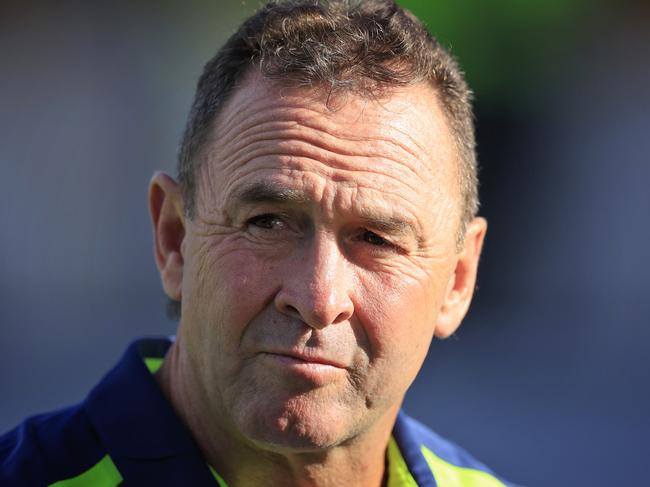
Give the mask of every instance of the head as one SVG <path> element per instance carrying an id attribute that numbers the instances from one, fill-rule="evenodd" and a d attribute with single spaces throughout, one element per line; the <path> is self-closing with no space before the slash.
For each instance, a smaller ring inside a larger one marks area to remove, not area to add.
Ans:
<path id="1" fill-rule="evenodd" d="M 244 23 L 207 65 L 200 79 L 180 153 L 178 183 L 164 174 L 155 175 L 150 191 L 157 260 L 165 291 L 171 300 L 182 303 L 177 344 L 185 358 L 197 396 L 212 409 L 217 426 L 235 438 L 271 449 L 323 449 L 344 443 L 392 421 L 405 392 L 419 370 L 433 336 L 446 337 L 457 329 L 471 301 L 486 222 L 477 217 L 476 169 L 470 93 L 455 62 L 414 17 L 389 1 L 273 1 Z"/>

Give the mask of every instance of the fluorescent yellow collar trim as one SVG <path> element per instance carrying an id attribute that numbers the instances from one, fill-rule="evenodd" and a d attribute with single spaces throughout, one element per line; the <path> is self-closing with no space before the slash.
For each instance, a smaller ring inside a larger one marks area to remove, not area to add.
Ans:
<path id="1" fill-rule="evenodd" d="M 228 487 L 226 483 L 222 478 L 212 467 L 213 466 L 209 466 L 209 468 L 213 476 L 216 480 L 220 487 Z"/>
<path id="2" fill-rule="evenodd" d="M 162 358 L 157 358 L 145 357 L 144 360 L 145 365 L 150 372 L 150 373 L 155 374 L 162 365 L 164 359 Z"/>
<path id="3" fill-rule="evenodd" d="M 69 479 L 58 481 L 48 487 L 85 487 L 89 486 L 98 487 L 115 487 L 121 484 L 123 479 L 110 457 L 106 454 L 100 461 L 88 470 L 77 476 Z"/>
<path id="4" fill-rule="evenodd" d="M 404 459 L 394 438 L 392 436 L 389 441 L 387 452 L 388 470 L 388 480 L 387 487 L 417 487 L 418 485 L 408 469 L 408 467 Z"/>
<path id="5" fill-rule="evenodd" d="M 439 487 L 506 487 L 503 483 L 488 473 L 474 469 L 461 467 L 448 463 L 437 456 L 427 448 L 422 446 L 421 451 L 434 475 L 436 482 Z"/>

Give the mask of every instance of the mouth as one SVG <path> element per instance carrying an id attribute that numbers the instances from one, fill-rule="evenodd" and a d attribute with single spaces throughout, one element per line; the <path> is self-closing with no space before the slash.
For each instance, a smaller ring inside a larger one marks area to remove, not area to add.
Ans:
<path id="1" fill-rule="evenodd" d="M 265 352 L 267 353 L 294 360 L 299 362 L 303 362 L 309 364 L 317 364 L 339 368 L 345 368 L 344 364 L 332 358 L 321 355 L 290 351 L 291 352 Z"/>
<path id="2" fill-rule="evenodd" d="M 317 385 L 323 385 L 332 382 L 341 378 L 347 371 L 344 365 L 334 359 L 320 355 L 311 355 L 302 353 L 284 352 L 262 352 L 258 355 L 264 360 L 265 365 L 282 373 L 297 377 Z"/>

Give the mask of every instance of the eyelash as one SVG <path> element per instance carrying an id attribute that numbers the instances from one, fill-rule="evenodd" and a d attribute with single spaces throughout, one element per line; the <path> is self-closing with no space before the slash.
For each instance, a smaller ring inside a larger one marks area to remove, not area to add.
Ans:
<path id="1" fill-rule="evenodd" d="M 284 223 L 282 218 L 274 214 L 267 213 L 265 214 L 257 215 L 247 220 L 246 223 L 247 226 L 254 225 L 259 228 L 265 230 L 272 230 L 273 224 L 266 226 L 259 224 L 266 220 L 274 220 L 274 223 L 279 222 Z"/>
<path id="2" fill-rule="evenodd" d="M 363 242 L 378 250 L 382 249 L 387 250 L 399 250 L 399 247 L 378 234 L 370 230 L 361 228 L 355 240 Z M 280 216 L 270 213 L 266 213 L 251 217 L 246 222 L 246 226 L 254 226 L 263 231 L 273 231 L 275 225 L 277 224 L 286 226 L 285 220 Z"/>
<path id="3" fill-rule="evenodd" d="M 366 229 L 363 229 L 361 235 L 361 240 L 373 246 L 380 247 L 391 247 L 392 245 L 391 243 L 376 233 Z M 379 242 L 372 243 L 371 240 L 373 240 L 378 238 Z"/>

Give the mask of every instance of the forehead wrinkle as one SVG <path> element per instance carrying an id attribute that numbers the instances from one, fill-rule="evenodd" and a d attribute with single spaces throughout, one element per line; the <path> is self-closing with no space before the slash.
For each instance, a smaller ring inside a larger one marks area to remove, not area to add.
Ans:
<path id="1" fill-rule="evenodd" d="M 292 161 L 309 160 L 328 167 L 328 169 L 334 169 L 356 173 L 373 172 L 402 181 L 411 179 L 402 177 L 404 168 L 419 181 L 429 184 L 424 175 L 413 168 L 413 164 L 407 162 L 409 158 L 397 160 L 393 154 L 385 154 L 380 151 L 374 151 L 370 152 L 366 149 L 365 153 L 358 152 L 333 150 L 329 147 L 316 145 L 321 141 L 315 140 L 301 132 L 289 133 L 284 129 L 275 134 L 262 131 L 257 135 L 256 140 L 249 138 L 233 153 L 216 163 L 217 157 L 210 158 L 214 163 L 209 165 L 211 170 L 221 169 L 225 171 L 231 171 L 236 166 L 244 166 L 258 159 L 275 157 L 290 165 Z M 368 164 L 368 159 L 374 159 L 373 164 L 377 169 L 364 171 L 358 168 Z M 409 185 L 413 190 L 416 186 L 414 183 Z M 362 164 L 355 164 L 357 160 Z"/>
<path id="2" fill-rule="evenodd" d="M 409 113 L 402 109 L 394 110 L 386 104 L 381 104 L 386 114 L 395 114 L 397 118 L 390 120 L 380 112 L 378 117 L 363 125 L 363 113 L 369 110 L 368 100 L 359 100 L 364 103 L 357 111 L 344 113 L 344 117 L 335 118 L 345 107 L 340 110 L 332 110 L 308 90 L 286 90 L 301 95 L 278 96 L 276 91 L 269 90 L 264 87 L 252 89 L 241 85 L 230 100 L 229 106 L 225 106 L 212 131 L 209 171 L 214 174 L 214 182 L 225 181 L 229 186 L 234 173 L 225 178 L 218 169 L 227 169 L 230 173 L 237 164 L 243 166 L 261 159 L 276 159 L 269 166 L 278 168 L 277 159 L 290 168 L 306 160 L 325 167 L 324 173 L 331 170 L 327 162 L 338 171 L 348 171 L 360 176 L 361 170 L 353 167 L 353 157 L 358 157 L 368 164 L 380 166 L 379 170 L 366 172 L 384 175 L 412 190 L 423 191 L 416 181 L 424 181 L 439 192 L 441 188 L 434 184 L 436 171 L 449 173 L 449 164 L 436 164 L 440 151 L 435 148 L 427 149 L 408 133 L 409 124 L 400 123 L 401 115 Z M 437 135 L 440 123 L 437 117 L 427 117 L 427 125 L 432 125 Z M 395 172 L 406 173 L 400 168 L 407 168 L 416 178 L 395 177 Z M 362 129 L 363 135 L 345 124 L 345 120 L 350 120 Z M 383 155 L 386 162 L 368 161 L 369 155 Z M 266 152 L 266 148 L 275 140 L 281 150 Z M 386 135 L 387 130 L 398 135 L 397 139 Z M 224 160 L 219 160 L 219 154 L 230 153 Z M 249 171 L 234 170 L 238 176 Z M 333 174 L 333 180 L 342 179 L 337 174 Z M 345 146 L 344 141 L 358 142 Z M 375 134 L 368 134 L 369 129 L 375 129 Z M 438 99 L 434 96 L 435 103 L 438 108 Z M 216 188 L 211 188 L 213 195 Z M 356 97 L 354 103 L 360 102 Z"/>
<path id="3" fill-rule="evenodd" d="M 421 193 L 421 186 L 410 179 L 396 178 L 388 172 L 383 172 L 378 168 L 350 169 L 344 168 L 334 169 L 321 161 L 293 155 L 294 154 L 266 154 L 258 157 L 256 163 L 244 164 L 231 171 L 229 177 L 224 177 L 215 173 L 223 172 L 224 168 L 211 165 L 203 169 L 209 176 L 200 178 L 204 186 L 209 186 L 209 194 L 216 198 L 217 192 L 223 196 L 220 204 L 216 199 L 212 199 L 214 206 L 205 209 L 209 213 L 223 213 L 221 209 L 229 198 L 232 191 L 237 191 L 237 186 L 256 172 L 268 173 L 269 176 L 292 177 L 297 174 L 304 179 L 307 175 L 311 174 L 322 180 L 324 185 L 330 182 L 357 190 L 368 190 L 381 193 L 378 198 L 389 196 L 396 198 L 411 211 L 415 211 L 412 195 Z M 443 196 L 438 186 L 432 186 L 432 194 L 437 194 L 438 198 Z M 209 184 L 212 182 L 225 181 L 225 187 L 217 188 L 215 184 Z M 403 186 L 409 190 L 405 196 L 396 185 Z M 370 178 L 381 180 L 373 186 Z M 305 167 L 305 161 L 312 163 L 310 167 Z M 387 180 L 382 183 L 381 179 Z"/>
<path id="4" fill-rule="evenodd" d="M 392 188 L 396 186 L 403 186 L 412 192 L 411 196 L 418 193 L 422 185 L 416 185 L 409 180 L 408 182 L 401 178 L 394 178 L 391 174 L 383 172 L 378 169 L 347 169 L 343 168 L 336 171 L 331 174 L 330 179 L 334 182 L 357 190 L 361 190 L 365 189 L 387 195 L 392 195 L 409 202 L 413 199 L 403 195 L 401 190 Z M 370 175 L 371 178 L 386 179 L 389 181 L 380 182 L 374 187 L 370 185 L 368 179 L 360 178 L 358 174 L 365 175 Z M 397 183 L 391 186 L 391 182 Z M 346 173 L 353 173 L 349 175 Z"/>
<path id="5" fill-rule="evenodd" d="M 212 129 L 213 137 L 206 140 L 218 142 L 219 137 L 230 140 L 231 131 L 244 132 L 258 123 L 258 119 L 268 115 L 268 120 L 278 121 L 279 116 L 288 113 L 295 115 L 293 112 L 297 109 L 302 109 L 303 112 L 312 112 L 317 116 L 327 116 L 329 112 L 326 106 L 319 110 L 321 104 L 313 103 L 309 108 L 305 107 L 305 102 L 312 98 L 307 96 L 281 97 L 275 93 L 271 93 L 263 98 L 261 103 L 254 93 L 250 96 L 245 96 L 247 88 L 242 88 L 228 101 L 215 121 Z M 295 122 L 294 117 L 287 117 L 286 121 Z"/>
<path id="6" fill-rule="evenodd" d="M 242 126 L 235 124 L 231 124 L 226 132 L 222 133 L 216 129 L 214 136 L 208 140 L 213 146 L 218 148 L 228 145 L 233 145 L 233 153 L 257 140 L 271 140 L 275 137 L 290 139 L 297 132 L 310 134 L 301 136 L 319 147 L 324 148 L 340 146 L 342 142 L 361 142 L 367 144 L 362 148 L 367 151 L 369 141 L 377 152 L 382 149 L 390 149 L 396 147 L 417 161 L 427 156 L 428 151 L 406 132 L 393 124 L 373 122 L 364 126 L 378 129 L 376 134 L 367 134 L 355 136 L 356 132 L 347 126 L 340 128 L 341 123 L 332 122 L 329 117 L 315 110 L 306 108 L 287 108 L 282 105 L 280 114 L 273 107 L 267 111 L 258 109 L 253 117 L 242 117 L 246 124 Z M 412 147 L 396 138 L 385 135 L 387 129 L 395 130 L 406 137 L 416 148 Z M 358 151 L 337 148 L 337 152 L 344 154 L 355 155 Z M 385 143 L 384 147 L 378 147 L 379 143 Z M 224 144 L 219 142 L 225 140 Z"/>
<path id="7" fill-rule="evenodd" d="M 287 106 L 286 101 L 260 107 L 248 100 L 251 110 L 236 111 L 227 119 L 229 123 L 219 123 L 206 143 L 212 160 L 217 153 L 230 152 L 228 159 L 236 159 L 240 152 L 256 142 L 270 141 L 275 137 L 288 140 L 301 138 L 319 148 L 343 155 L 358 155 L 356 151 L 341 147 L 346 142 L 360 142 L 364 144 L 358 152 L 371 156 L 378 155 L 383 151 L 395 156 L 395 160 L 409 169 L 418 177 L 422 171 L 430 170 L 431 164 L 427 164 L 431 153 L 406 131 L 393 124 L 378 122 L 368 123 L 367 127 L 375 126 L 377 133 L 358 136 L 346 126 L 341 128 L 342 122 L 332 122 L 331 117 L 337 113 L 326 108 L 322 110 L 304 107 L 304 98 L 303 105 Z M 403 135 L 413 146 L 395 138 L 386 135 L 386 129 L 391 129 Z M 375 149 L 368 154 L 368 147 Z M 309 129 L 305 134 L 304 128 Z"/>
<path id="8" fill-rule="evenodd" d="M 273 138 L 269 140 L 260 132 L 258 142 L 247 144 L 237 153 L 220 161 L 208 165 L 210 172 L 224 171 L 230 173 L 241 173 L 236 167 L 242 168 L 258 161 L 266 163 L 270 166 L 274 165 L 291 169 L 304 166 L 305 161 L 323 168 L 322 172 L 332 175 L 333 180 L 338 181 L 346 179 L 341 173 L 353 173 L 352 179 L 356 179 L 363 174 L 376 174 L 396 181 L 415 191 L 420 187 L 419 181 L 429 182 L 407 164 L 386 157 L 382 154 L 367 168 L 370 155 L 353 155 L 343 154 L 327 149 L 320 149 L 309 142 L 304 142 L 301 134 L 295 137 L 284 139 Z M 417 183 L 410 178 L 405 178 L 403 174 L 404 168 L 417 179 Z M 215 181 L 223 178 L 214 177 Z M 354 164 L 358 160 L 362 164 Z M 340 171 L 338 176 L 334 170 Z"/>
<path id="9" fill-rule="evenodd" d="M 415 173 L 408 171 L 414 177 L 404 177 L 404 172 L 400 169 L 406 169 L 405 165 L 391 159 L 381 158 L 375 158 L 373 162 L 375 167 L 367 168 L 355 167 L 355 161 L 367 162 L 367 158 L 363 156 L 343 156 L 333 153 L 323 154 L 319 151 L 314 151 L 307 145 L 297 145 L 293 140 L 291 144 L 295 146 L 291 150 L 280 147 L 273 151 L 266 144 L 262 147 L 254 148 L 244 157 L 237 160 L 222 161 L 221 167 L 211 166 L 214 171 L 221 171 L 225 173 L 234 173 L 239 168 L 260 163 L 274 164 L 278 168 L 297 169 L 308 165 L 322 168 L 321 172 L 330 174 L 333 182 L 343 182 L 349 179 L 356 179 L 365 175 L 375 179 L 379 177 L 389 181 L 394 181 L 415 191 L 422 187 L 422 184 L 431 185 L 430 181 Z"/>
<path id="10" fill-rule="evenodd" d="M 209 141 L 232 140 L 231 133 L 235 131 L 235 136 L 246 131 L 237 126 L 241 120 L 251 119 L 248 125 L 255 124 L 255 118 L 262 113 L 271 112 L 271 116 L 277 120 L 278 114 L 287 113 L 296 124 L 310 125 L 304 118 L 316 118 L 322 123 L 337 115 L 341 110 L 332 108 L 327 102 L 328 91 L 318 87 L 290 87 L 276 81 L 268 79 L 255 70 L 250 69 L 245 75 L 215 121 L 214 136 Z M 348 105 L 354 105 L 358 107 L 356 115 L 348 113 L 347 118 L 357 123 L 371 102 L 382 108 L 384 113 L 395 116 L 399 120 L 408 120 L 408 115 L 415 108 L 425 105 L 430 105 L 425 112 L 435 116 L 426 118 L 436 126 L 431 129 L 437 134 L 442 130 L 446 138 L 453 142 L 446 114 L 442 108 L 438 93 L 427 83 L 419 88 L 425 89 L 425 93 L 406 95 L 408 102 L 400 101 L 400 93 L 406 90 L 393 90 L 384 97 L 370 99 L 350 93 L 342 93 L 343 100 L 338 105 L 344 108 Z M 402 141 L 385 138 L 394 145 L 400 145 L 402 149 L 411 154 L 417 163 L 412 168 L 417 175 L 420 170 L 433 170 L 433 164 L 424 164 L 428 162 L 434 162 L 434 155 L 439 149 L 432 150 L 423 145 L 406 130 L 401 129 L 381 115 L 378 133 L 385 133 L 385 127 L 389 127 L 406 138 L 415 148 L 410 147 Z M 333 130 L 332 126 L 325 124 L 324 132 L 336 134 L 343 139 L 354 140 L 353 131 L 344 126 L 342 131 Z M 295 110 L 315 114 L 311 117 L 295 117 Z M 390 105 L 397 95 L 396 107 Z M 352 103 L 345 103 L 350 97 Z M 461 168 L 451 168 L 457 170 Z"/>
<path id="11" fill-rule="evenodd" d="M 322 160 L 296 156 L 292 154 L 276 153 L 268 153 L 255 158 L 233 170 L 224 190 L 224 194 L 230 194 L 233 189 L 243 179 L 258 171 L 266 171 L 290 177 L 294 172 L 301 175 L 314 174 L 323 179 L 326 185 L 329 182 L 348 188 L 358 189 L 366 187 L 372 191 L 381 192 L 382 195 L 392 195 L 410 203 L 410 198 L 403 195 L 397 186 L 402 186 L 409 190 L 411 195 L 420 193 L 421 185 L 408 179 L 395 177 L 389 172 L 383 172 L 378 168 L 356 168 L 352 169 L 344 168 L 334 168 L 330 165 L 324 164 Z M 380 180 L 375 187 L 371 186 L 369 178 Z M 431 191 L 439 195 L 441 193 L 434 187 Z M 312 163 L 310 168 L 305 167 L 305 162 Z M 211 167 L 215 172 L 223 169 Z M 257 158 L 257 163 L 252 162 Z M 217 180 L 224 178 L 212 178 Z"/>
<path id="12" fill-rule="evenodd" d="M 242 130 L 237 130 L 233 137 L 217 136 L 209 141 L 217 148 L 232 145 L 233 153 L 256 142 L 262 141 L 302 139 L 317 147 L 347 155 L 367 154 L 371 156 L 380 155 L 382 149 L 395 152 L 395 147 L 418 161 L 427 154 L 427 149 L 421 149 L 420 153 L 398 139 L 384 135 L 386 128 L 397 129 L 389 125 L 373 124 L 378 126 L 378 134 L 358 136 L 348 127 L 344 130 L 336 130 L 336 124 L 329 124 L 323 121 L 319 124 L 313 119 L 303 119 L 299 117 L 293 117 L 287 120 L 279 120 L 277 116 L 269 114 L 268 118 L 257 119 Z M 340 147 L 344 142 L 363 143 L 363 150 L 351 150 Z M 371 143 L 372 152 L 368 152 L 368 143 Z M 218 143 L 221 138 L 227 141 L 223 144 Z M 407 137 L 411 137 L 405 132 L 401 131 Z M 330 148 L 336 146 L 336 150 Z"/>
<path id="13" fill-rule="evenodd" d="M 293 108 L 280 103 L 269 106 L 254 106 L 251 104 L 250 110 L 237 111 L 231 115 L 231 119 L 225 122 L 218 120 L 211 132 L 211 136 L 206 139 L 206 145 L 211 145 L 220 146 L 221 140 L 230 141 L 236 140 L 256 126 L 261 126 L 267 123 L 276 125 L 285 124 L 291 127 L 296 124 L 295 120 L 291 117 L 282 116 L 287 112 L 291 112 Z"/>
<path id="14" fill-rule="evenodd" d="M 318 95 L 320 89 L 292 88 L 279 82 L 268 79 L 255 70 L 249 69 L 242 78 L 226 101 L 214 123 L 215 128 L 232 126 L 239 118 L 247 118 L 251 113 L 256 114 L 263 110 L 280 109 L 292 110 L 291 101 L 297 106 L 304 106 L 305 102 L 318 106 L 322 97 Z M 284 94 L 296 89 L 300 90 L 300 95 L 291 95 Z M 328 111 L 327 105 L 323 104 L 323 113 Z"/>

